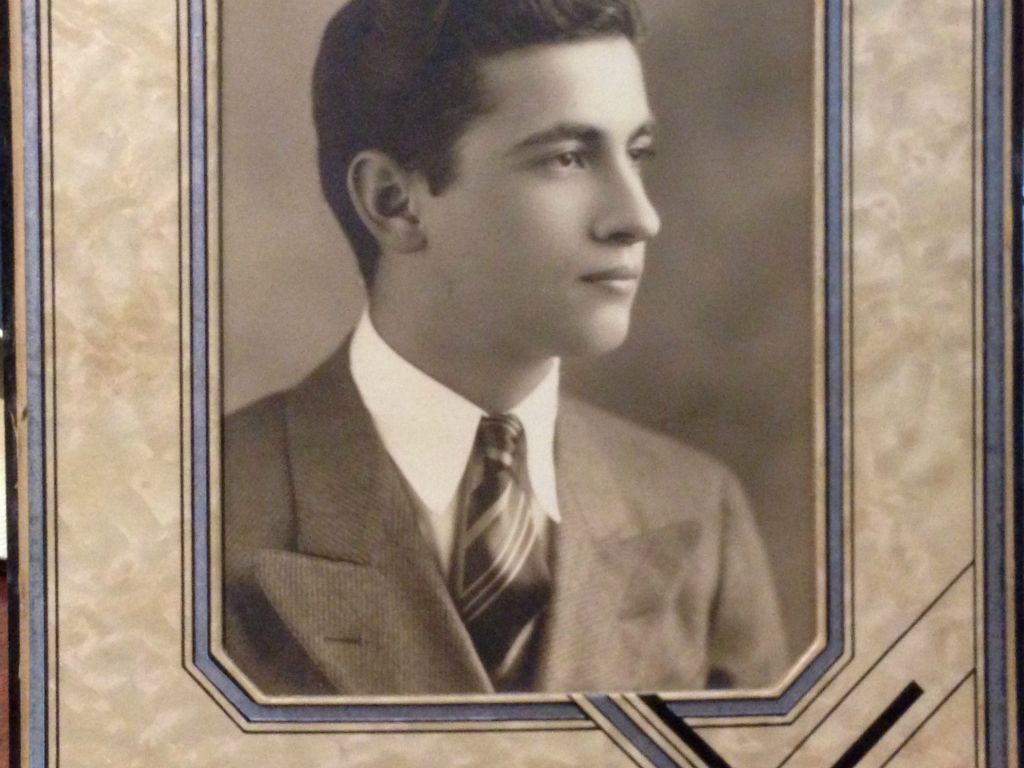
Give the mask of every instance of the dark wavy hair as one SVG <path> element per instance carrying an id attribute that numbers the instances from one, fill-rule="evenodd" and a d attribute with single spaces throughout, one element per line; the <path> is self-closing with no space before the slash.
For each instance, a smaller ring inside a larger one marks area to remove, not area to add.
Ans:
<path id="1" fill-rule="evenodd" d="M 485 59 L 524 47 L 618 35 L 637 41 L 641 32 L 641 18 L 635 0 L 350 0 L 328 23 L 321 42 L 313 76 L 313 105 L 321 183 L 326 198 L 353 247 L 364 280 L 371 285 L 380 255 L 379 245 L 361 221 L 347 191 L 347 168 L 358 153 L 369 148 L 385 152 L 408 170 L 423 172 L 432 193 L 440 194 L 455 179 L 454 145 L 471 120 L 487 111 L 486 97 L 479 84 L 479 63 Z"/>

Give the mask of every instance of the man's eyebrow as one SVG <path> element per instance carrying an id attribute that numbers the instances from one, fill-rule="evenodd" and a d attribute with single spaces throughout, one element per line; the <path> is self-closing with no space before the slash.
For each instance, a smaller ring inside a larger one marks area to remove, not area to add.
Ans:
<path id="1" fill-rule="evenodd" d="M 601 132 L 593 126 L 580 123 L 567 123 L 558 123 L 558 124 L 530 135 L 515 144 L 510 151 L 509 154 L 532 148 L 562 141 L 568 141 L 573 140 L 588 144 L 597 143 L 601 137 Z"/>
<path id="2" fill-rule="evenodd" d="M 584 144 L 592 145 L 601 142 L 604 133 L 592 125 L 581 123 L 563 122 L 530 135 L 515 144 L 507 154 L 514 154 L 529 149 L 563 141 L 578 141 Z M 654 118 L 646 121 L 631 134 L 629 141 L 631 143 L 639 138 L 653 135 L 655 126 Z"/>
<path id="3" fill-rule="evenodd" d="M 653 138 L 656 133 L 657 124 L 655 118 L 651 118 L 646 121 L 633 132 L 630 137 L 629 144 L 641 138 Z"/>

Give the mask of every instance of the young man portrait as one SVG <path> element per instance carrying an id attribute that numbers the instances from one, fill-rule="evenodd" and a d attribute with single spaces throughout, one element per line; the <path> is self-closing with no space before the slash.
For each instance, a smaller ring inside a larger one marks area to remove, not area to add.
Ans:
<path id="1" fill-rule="evenodd" d="M 773 581 L 762 541 L 738 483 L 728 469 L 699 451 L 559 393 L 561 360 L 610 353 L 627 338 L 648 244 L 663 225 L 644 185 L 644 169 L 655 153 L 657 126 L 638 53 L 643 23 L 631 0 L 352 0 L 333 17 L 323 36 L 314 75 L 314 108 L 322 189 L 357 257 L 367 294 L 366 309 L 343 346 L 299 385 L 258 401 L 226 419 L 224 431 L 224 648 L 237 667 L 265 694 L 392 694 L 626 690 L 672 691 L 765 686 L 780 681 L 789 660 Z"/>

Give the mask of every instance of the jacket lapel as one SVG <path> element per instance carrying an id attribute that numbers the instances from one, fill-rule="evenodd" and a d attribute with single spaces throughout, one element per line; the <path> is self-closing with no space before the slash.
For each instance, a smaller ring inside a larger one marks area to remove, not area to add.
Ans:
<path id="1" fill-rule="evenodd" d="M 266 551 L 260 555 L 256 575 L 269 600 L 314 662 L 341 693 L 487 692 L 493 689 L 454 606 L 432 550 L 421 532 L 417 501 L 383 447 L 349 372 L 347 344 L 289 396 L 287 405 L 288 449 L 292 472 L 298 552 Z"/>
<path id="2" fill-rule="evenodd" d="M 616 586 L 621 580 L 616 563 L 609 561 L 603 543 L 616 529 L 614 516 L 622 514 L 623 502 L 613 480 L 612 467 L 606 466 L 583 420 L 577 418 L 570 401 L 562 400 L 555 445 L 559 504 L 562 519 L 555 534 L 555 574 L 552 601 L 540 649 L 538 686 L 545 690 L 593 690 L 588 681 L 603 678 L 602 670 L 592 668 L 600 662 L 588 649 L 605 647 L 612 638 L 619 595 Z"/>
<path id="3" fill-rule="evenodd" d="M 256 577 L 269 601 L 313 662 L 339 692 L 357 694 L 493 692 L 493 688 L 452 601 L 434 552 L 420 528 L 419 504 L 382 445 L 349 373 L 347 344 L 288 396 L 286 417 L 297 526 L 297 551 L 265 550 L 257 554 Z M 590 408 L 566 399 L 561 404 L 556 443 L 559 505 L 563 517 L 554 537 L 555 571 L 552 601 L 538 645 L 538 691 L 608 690 L 621 680 L 624 689 L 636 686 L 632 665 L 645 623 L 631 621 L 663 609 L 662 560 L 687 558 L 700 529 L 692 519 L 665 526 L 657 521 L 674 518 L 654 515 L 638 499 L 635 485 L 623 482 L 614 451 L 593 425 L 596 420 Z M 685 498 L 673 502 L 686 508 Z"/>

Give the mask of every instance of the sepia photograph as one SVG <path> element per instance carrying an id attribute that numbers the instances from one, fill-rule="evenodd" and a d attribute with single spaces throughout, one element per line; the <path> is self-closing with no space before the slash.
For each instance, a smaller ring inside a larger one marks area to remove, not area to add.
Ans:
<path id="1" fill-rule="evenodd" d="M 226 1 L 220 9 L 220 257 L 221 261 L 223 654 L 265 696 L 740 689 L 776 687 L 818 636 L 816 481 L 821 472 L 814 372 L 822 366 L 815 237 L 813 4 L 782 7 L 624 0 L 523 0 L 492 2 L 360 0 L 311 3 L 299 19 L 287 3 Z"/>
<path id="2" fill-rule="evenodd" d="M 4 336 L 11 766 L 456 766 L 662 768 L 673 766 L 1014 768 L 1020 761 L 1020 587 L 1022 193 L 1021 5 L 1010 0 L 718 0 L 131 0 L 17 0 L 0 28 L 12 104 L 0 155 L 11 198 L 2 204 Z"/>

